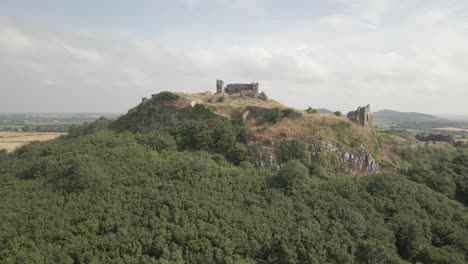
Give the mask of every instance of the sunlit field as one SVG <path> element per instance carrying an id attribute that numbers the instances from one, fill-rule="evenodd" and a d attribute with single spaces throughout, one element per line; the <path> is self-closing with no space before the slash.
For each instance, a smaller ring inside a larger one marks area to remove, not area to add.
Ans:
<path id="1" fill-rule="evenodd" d="M 0 132 L 0 149 L 5 149 L 10 152 L 17 148 L 30 143 L 34 141 L 44 141 L 53 139 L 65 134 L 66 133 L 57 133 L 35 132 Z"/>

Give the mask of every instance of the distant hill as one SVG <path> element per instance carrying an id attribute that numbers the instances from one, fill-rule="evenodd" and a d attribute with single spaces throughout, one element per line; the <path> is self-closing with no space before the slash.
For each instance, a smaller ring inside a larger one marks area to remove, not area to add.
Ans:
<path id="1" fill-rule="evenodd" d="M 393 110 L 382 110 L 373 113 L 374 121 L 375 125 L 379 127 L 387 127 L 392 126 L 400 128 L 430 128 L 439 127 L 456 124 L 458 122 L 442 118 L 432 115 L 414 112 L 401 112 Z"/>
<path id="2" fill-rule="evenodd" d="M 336 112 L 325 108 L 320 108 L 316 110 L 318 111 L 316 112 L 327 114 L 333 114 Z"/>

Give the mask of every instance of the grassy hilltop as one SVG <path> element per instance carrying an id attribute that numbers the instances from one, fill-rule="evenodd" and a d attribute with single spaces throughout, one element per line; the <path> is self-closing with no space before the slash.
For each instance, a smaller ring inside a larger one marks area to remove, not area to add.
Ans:
<path id="1" fill-rule="evenodd" d="M 316 111 L 292 109 L 274 100 L 264 100 L 247 96 L 220 94 L 213 95 L 209 92 L 196 94 L 166 93 L 164 92 L 146 100 L 115 122 L 121 129 L 142 132 L 152 131 L 175 125 L 178 121 L 190 120 L 223 119 L 241 123 L 246 133 L 246 143 L 251 153 L 257 160 L 272 166 L 280 165 L 276 160 L 276 152 L 282 141 L 297 140 L 329 152 L 336 156 L 336 160 L 348 172 L 358 173 L 378 171 L 362 164 L 367 155 L 385 170 L 394 170 L 398 165 L 399 161 L 397 156 L 392 153 L 391 149 L 395 144 L 410 143 L 416 139 L 410 137 L 394 134 L 382 133 L 376 130 L 361 127 L 345 118 L 336 116 L 332 114 L 323 114 Z M 342 156 L 353 155 L 354 159 L 345 160 Z"/>
<path id="2" fill-rule="evenodd" d="M 385 133 L 360 127 L 342 117 L 292 109 L 272 100 L 237 96 L 215 95 L 208 93 L 188 95 L 163 92 L 143 102 L 115 121 L 102 118 L 70 130 L 68 134 L 47 142 L 34 142 L 10 153 L 0 152 L 0 263 L 417 263 L 462 264 L 468 261 L 468 150 L 464 145 L 415 145 L 411 136 Z"/>

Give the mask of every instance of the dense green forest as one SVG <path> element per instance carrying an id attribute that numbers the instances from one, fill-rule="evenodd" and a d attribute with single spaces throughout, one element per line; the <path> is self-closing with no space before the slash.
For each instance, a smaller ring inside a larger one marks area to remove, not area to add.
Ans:
<path id="1" fill-rule="evenodd" d="M 283 142 L 277 152 L 282 165 L 280 171 L 259 167 L 246 146 L 246 138 L 241 124 L 219 118 L 195 119 L 188 118 L 173 126 L 143 134 L 129 131 L 122 118 L 114 122 L 104 119 L 72 129 L 69 134 L 53 141 L 29 144 L 11 153 L 0 152 L 0 263 L 418 263 L 462 264 L 468 261 L 468 152 L 466 148 L 423 147 L 398 151 L 403 163 L 400 173 L 360 176 L 334 175 L 328 155 L 311 155 L 303 142 L 296 140 Z"/>

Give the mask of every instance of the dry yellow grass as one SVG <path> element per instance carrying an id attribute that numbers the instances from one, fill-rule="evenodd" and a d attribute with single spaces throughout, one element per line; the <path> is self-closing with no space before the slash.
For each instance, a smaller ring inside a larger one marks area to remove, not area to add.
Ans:
<path id="1" fill-rule="evenodd" d="M 54 139 L 66 133 L 58 133 L 36 132 L 0 132 L 0 149 L 5 149 L 10 152 L 17 148 L 30 143 L 34 141 L 45 141 Z"/>

